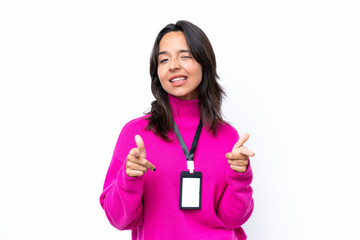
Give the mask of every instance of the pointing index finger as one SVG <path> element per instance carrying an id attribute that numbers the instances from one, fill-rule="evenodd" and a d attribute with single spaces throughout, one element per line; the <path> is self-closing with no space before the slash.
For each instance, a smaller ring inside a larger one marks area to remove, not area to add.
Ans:
<path id="1" fill-rule="evenodd" d="M 146 167 L 152 171 L 156 171 L 156 167 L 150 162 L 147 160 L 145 164 L 145 168 Z"/>

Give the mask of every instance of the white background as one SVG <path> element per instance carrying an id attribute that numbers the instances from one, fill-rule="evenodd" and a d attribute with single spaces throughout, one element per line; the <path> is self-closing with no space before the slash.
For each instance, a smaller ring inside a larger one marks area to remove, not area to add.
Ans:
<path id="1" fill-rule="evenodd" d="M 255 210 L 244 228 L 250 240 L 359 239 L 359 154 L 360 118 L 359 114 L 360 46 L 360 2 L 355 0 L 249 1 L 94 1 L 89 0 L 35 1 L 0 0 L 0 7 L 0 228 L 0 239 L 8 240 L 79 239 L 130 239 L 130 231 L 120 232 L 109 224 L 98 200 L 106 173 L 118 135 L 124 124 L 148 110 L 153 99 L 150 89 L 149 60 L 151 49 L 157 33 L 167 24 L 185 18 L 202 28 L 212 42 L 217 58 L 221 85 L 226 89 L 228 96 L 222 107 L 225 117 L 241 133 L 249 132 L 251 136 L 246 145 L 257 154 L 252 160 Z"/>

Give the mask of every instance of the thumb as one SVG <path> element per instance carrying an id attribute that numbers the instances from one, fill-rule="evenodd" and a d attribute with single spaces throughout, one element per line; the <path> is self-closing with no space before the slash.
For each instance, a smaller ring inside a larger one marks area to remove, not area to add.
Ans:
<path id="1" fill-rule="evenodd" d="M 238 148 L 242 146 L 248 139 L 251 136 L 247 133 L 246 133 L 242 135 L 235 144 L 232 150 L 233 153 L 237 148 Z"/>
<path id="2" fill-rule="evenodd" d="M 145 158 L 146 158 L 146 152 L 145 148 L 144 143 L 140 135 L 136 135 L 135 138 L 135 140 L 137 147 L 140 151 L 141 156 Z"/>

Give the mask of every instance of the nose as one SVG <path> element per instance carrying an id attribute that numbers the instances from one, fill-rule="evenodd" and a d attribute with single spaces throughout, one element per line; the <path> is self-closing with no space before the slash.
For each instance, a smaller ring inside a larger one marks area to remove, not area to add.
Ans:
<path id="1" fill-rule="evenodd" d="M 169 70 L 172 71 L 176 69 L 180 69 L 181 67 L 177 59 L 172 59 L 170 62 L 169 66 Z"/>

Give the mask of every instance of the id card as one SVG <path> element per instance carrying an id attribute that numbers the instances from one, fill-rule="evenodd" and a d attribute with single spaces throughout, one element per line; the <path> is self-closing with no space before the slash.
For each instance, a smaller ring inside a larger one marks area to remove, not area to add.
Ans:
<path id="1" fill-rule="evenodd" d="M 191 173 L 187 171 L 182 171 L 180 177 L 180 197 L 179 208 L 182 209 L 201 209 L 201 196 L 202 176 L 202 172 L 197 172 Z"/>

